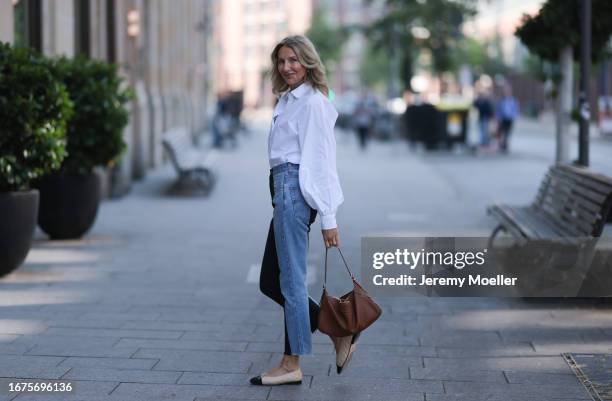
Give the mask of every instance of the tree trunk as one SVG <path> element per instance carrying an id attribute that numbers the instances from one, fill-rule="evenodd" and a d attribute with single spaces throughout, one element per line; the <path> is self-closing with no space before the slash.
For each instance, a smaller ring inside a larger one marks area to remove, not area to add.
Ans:
<path id="1" fill-rule="evenodd" d="M 572 93 L 573 81 L 573 50 L 571 46 L 567 46 L 561 51 L 559 61 L 562 76 L 559 85 L 559 90 L 557 100 L 556 133 L 557 134 L 556 149 L 556 164 L 563 164 L 569 163 L 569 131 L 571 120 Z"/>

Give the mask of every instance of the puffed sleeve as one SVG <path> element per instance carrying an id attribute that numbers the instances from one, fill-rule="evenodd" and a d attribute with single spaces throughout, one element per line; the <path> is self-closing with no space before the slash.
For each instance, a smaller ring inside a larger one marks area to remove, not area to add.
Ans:
<path id="1" fill-rule="evenodd" d="M 301 153 L 299 176 L 299 180 L 301 191 L 307 203 L 313 208 L 317 210 L 321 217 L 321 229 L 331 229 L 337 227 L 336 218 L 337 209 L 344 199 L 340 185 L 336 167 L 336 145 L 334 133 L 334 127 L 338 114 L 333 105 L 324 97 L 317 94 L 311 97 L 305 106 L 305 110 L 298 122 L 298 130 Z"/>

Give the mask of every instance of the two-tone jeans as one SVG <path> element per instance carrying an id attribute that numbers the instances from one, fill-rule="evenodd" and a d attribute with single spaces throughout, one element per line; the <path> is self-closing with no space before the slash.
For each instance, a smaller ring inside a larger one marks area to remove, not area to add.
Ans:
<path id="1" fill-rule="evenodd" d="M 319 306 L 308 294 L 306 278 L 307 274 L 307 258 L 310 227 L 316 217 L 316 211 L 307 204 L 301 193 L 299 185 L 299 165 L 288 163 L 273 167 L 270 174 L 270 189 L 274 211 L 268 234 L 260 276 L 260 290 L 266 295 L 284 308 L 285 334 L 285 355 L 308 355 L 312 353 L 311 333 L 317 328 Z"/>

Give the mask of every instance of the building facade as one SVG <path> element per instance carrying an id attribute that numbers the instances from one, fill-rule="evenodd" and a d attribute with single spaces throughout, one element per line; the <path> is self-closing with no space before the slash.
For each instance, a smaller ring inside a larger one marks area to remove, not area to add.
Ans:
<path id="1" fill-rule="evenodd" d="M 310 26 L 312 15 L 311 1 L 269 0 L 227 0 L 215 2 L 215 19 L 218 23 L 214 33 L 218 56 L 217 63 L 218 92 L 243 91 L 244 105 L 249 108 L 272 105 L 273 100 L 268 75 L 270 68 L 270 54 L 275 44 L 285 36 L 305 33 Z"/>
<path id="2" fill-rule="evenodd" d="M 137 96 L 130 104 L 131 116 L 129 124 L 124 131 L 124 139 L 128 146 L 128 150 L 118 165 L 111 170 L 106 171 L 108 178 L 107 194 L 118 196 L 128 191 L 133 180 L 143 178 L 148 169 L 160 165 L 164 159 L 161 140 L 163 133 L 173 127 L 186 126 L 195 138 L 203 134 L 207 128 L 214 91 L 214 68 L 212 46 L 213 19 L 211 12 L 211 0 L 183 0 L 175 2 L 155 0 L 3 0 L 0 3 L 0 40 L 34 48 L 49 56 L 59 55 L 74 56 L 80 54 L 118 64 L 121 74 Z"/>

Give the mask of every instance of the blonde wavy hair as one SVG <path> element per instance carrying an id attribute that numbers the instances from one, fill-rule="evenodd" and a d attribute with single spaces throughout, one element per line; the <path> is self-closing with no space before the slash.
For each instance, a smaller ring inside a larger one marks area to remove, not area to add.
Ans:
<path id="1" fill-rule="evenodd" d="M 325 68 L 313 44 L 307 37 L 300 35 L 285 37 L 275 46 L 271 54 L 271 60 L 272 64 L 271 73 L 271 77 L 273 93 L 278 96 L 283 92 L 287 91 L 289 87 L 281 75 L 278 70 L 278 53 L 281 47 L 286 46 L 292 49 L 295 53 L 299 62 L 306 70 L 305 81 L 309 83 L 315 88 L 327 96 L 329 91 L 326 75 Z"/>

